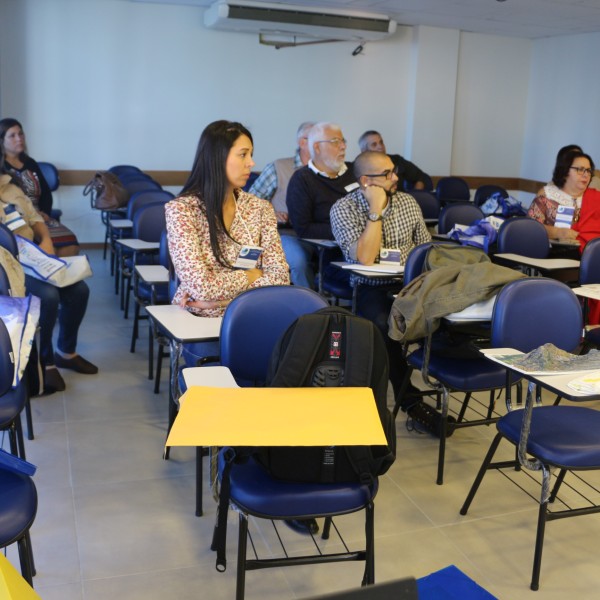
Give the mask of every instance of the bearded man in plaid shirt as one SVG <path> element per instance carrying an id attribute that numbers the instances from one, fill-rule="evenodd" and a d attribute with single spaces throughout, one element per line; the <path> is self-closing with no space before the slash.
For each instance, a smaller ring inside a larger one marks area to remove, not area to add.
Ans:
<path id="1" fill-rule="evenodd" d="M 332 231 L 347 261 L 371 266 L 387 253 L 395 255 L 398 262 L 403 265 L 409 253 L 415 246 L 432 240 L 416 200 L 408 194 L 397 190 L 398 178 L 395 167 L 389 156 L 381 152 L 367 151 L 361 153 L 356 159 L 353 166 L 355 176 L 360 187 L 337 201 L 330 210 L 330 218 Z M 400 282 L 392 283 L 387 278 L 369 278 L 353 275 L 350 283 L 359 286 L 357 293 L 357 313 L 373 322 L 382 332 L 386 341 L 390 363 L 390 378 L 396 395 L 399 390 L 407 367 L 402 355 L 401 345 L 387 337 L 388 318 L 393 299 L 393 294 L 401 288 Z M 408 393 L 416 391 L 409 386 Z"/>

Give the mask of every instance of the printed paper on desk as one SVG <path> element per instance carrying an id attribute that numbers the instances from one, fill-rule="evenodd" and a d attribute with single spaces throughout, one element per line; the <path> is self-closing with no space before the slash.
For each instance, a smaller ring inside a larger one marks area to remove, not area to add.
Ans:
<path id="1" fill-rule="evenodd" d="M 578 392 L 589 394 L 596 394 L 600 393 L 600 371 L 594 371 L 573 380 L 568 383 L 568 387 Z"/>
<path id="2" fill-rule="evenodd" d="M 365 445 L 382 445 L 387 444 L 371 388 L 346 387 L 324 388 L 242 388 L 194 387 L 188 389 L 182 398 L 181 407 L 167 440 L 167 446 L 292 446 Z M 308 416 L 319 414 L 317 419 Z"/>
<path id="3" fill-rule="evenodd" d="M 240 250 L 239 254 L 233 266 L 236 268 L 245 269 L 251 269 L 255 268 L 260 257 L 263 251 L 263 248 L 256 246 L 250 246 L 244 245 Z"/>

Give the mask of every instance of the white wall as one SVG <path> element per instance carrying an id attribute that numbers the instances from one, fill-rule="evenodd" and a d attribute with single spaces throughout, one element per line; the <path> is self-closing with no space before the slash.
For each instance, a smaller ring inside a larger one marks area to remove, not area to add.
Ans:
<path id="1" fill-rule="evenodd" d="M 518 176 L 520 172 L 523 134 L 525 125 L 531 50 L 532 42 L 528 40 L 461 32 L 456 91 L 456 108 L 454 118 L 454 134 L 452 142 L 451 172 L 459 175 L 500 176 Z"/>
<path id="2" fill-rule="evenodd" d="M 357 154 L 357 137 L 368 127 L 382 130 L 390 151 L 405 153 L 435 175 L 448 174 L 451 163 L 451 145 L 440 154 L 436 131 L 446 140 L 453 129 L 455 73 L 468 83 L 484 73 L 503 73 L 513 68 L 516 53 L 520 64 L 529 63 L 529 46 L 505 40 L 505 45 L 514 47 L 510 55 L 488 51 L 486 36 L 461 35 L 461 54 L 456 53 L 458 31 L 423 28 L 414 41 L 412 28 L 400 27 L 394 38 L 366 45 L 363 54 L 351 56 L 355 43 L 339 43 L 277 50 L 259 45 L 256 35 L 209 31 L 202 26 L 202 9 L 189 6 L 132 3 L 125 0 L 0 0 L 0 21 L 11 24 L 0 39 L 0 105 L 3 116 L 13 115 L 24 120 L 32 156 L 54 161 L 61 169 L 103 168 L 119 162 L 133 163 L 145 169 L 189 169 L 199 134 L 206 123 L 218 118 L 238 119 L 250 127 L 255 137 L 257 167 L 292 151 L 296 124 L 307 119 L 338 121 L 350 142 L 349 158 Z M 503 110 L 504 102 L 490 103 L 488 93 L 485 105 L 477 110 L 483 115 Z M 476 131 L 468 133 L 471 147 L 478 142 Z M 516 175 L 512 169 L 499 169 L 499 175 Z M 461 129 L 465 121 L 461 107 L 457 106 Z M 517 107 L 516 120 L 520 127 L 523 119 Z M 502 47 L 502 38 L 498 38 L 493 48 Z M 525 102 L 517 89 L 517 101 Z M 457 94 L 457 102 L 469 100 Z M 515 105 L 511 105 L 510 115 L 515 116 Z"/>
<path id="3" fill-rule="evenodd" d="M 356 156 L 358 136 L 368 127 L 383 131 L 389 151 L 403 153 L 432 174 L 495 175 L 545 179 L 558 146 L 576 141 L 592 152 L 597 148 L 598 119 L 594 102 L 599 96 L 592 63 L 600 48 L 600 35 L 548 39 L 534 42 L 433 28 L 400 27 L 397 35 L 382 42 L 367 44 L 363 53 L 353 58 L 354 43 L 327 44 L 277 50 L 259 45 L 256 35 L 209 31 L 202 26 L 202 9 L 187 6 L 135 3 L 124 0 L 0 0 L 0 21 L 4 25 L 0 43 L 0 115 L 21 118 L 27 131 L 30 151 L 36 159 L 53 161 L 60 169 L 97 169 L 120 163 L 133 163 L 144 169 L 185 170 L 190 167 L 201 129 L 215 118 L 242 120 L 254 133 L 257 168 L 293 150 L 296 125 L 307 119 L 338 121 L 349 141 L 348 158 Z M 99 241 L 96 223 L 78 189 L 59 191 L 56 203 L 66 211 L 66 221 L 86 241 Z M 571 76 L 587 83 L 572 90 Z M 566 74 L 564 82 L 558 82 L 557 74 Z"/>
<path id="4" fill-rule="evenodd" d="M 544 39 L 535 42 L 532 56 L 529 100 L 527 110 L 522 169 L 525 176 L 545 181 L 551 178 L 556 155 L 560 147 L 572 143 L 581 145 L 586 152 L 591 155 L 597 166 L 600 161 L 600 79 L 598 75 L 598 57 L 600 53 L 600 33 Z"/>

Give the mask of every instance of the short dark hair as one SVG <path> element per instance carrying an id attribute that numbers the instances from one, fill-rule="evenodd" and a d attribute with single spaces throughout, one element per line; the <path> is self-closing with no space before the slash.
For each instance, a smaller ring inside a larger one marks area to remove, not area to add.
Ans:
<path id="1" fill-rule="evenodd" d="M 228 185 L 226 170 L 226 162 L 230 151 L 235 142 L 240 136 L 245 135 L 252 141 L 252 136 L 248 129 L 240 123 L 223 120 L 219 120 L 208 125 L 201 134 L 190 174 L 180 194 L 181 196 L 192 195 L 198 198 L 200 207 L 205 213 L 208 221 L 211 249 L 217 261 L 222 265 L 231 268 L 223 256 L 218 241 L 219 234 L 224 233 L 231 238 L 225 226 L 223 218 L 223 205 Z"/>
<path id="2" fill-rule="evenodd" d="M 558 188 L 562 188 L 565 184 L 571 167 L 575 159 L 581 157 L 588 159 L 592 172 L 596 169 L 593 160 L 589 155 L 577 150 L 572 150 L 565 153 L 558 159 L 554 169 L 552 181 Z"/>
<path id="3" fill-rule="evenodd" d="M 358 144 L 361 151 L 365 151 L 369 148 L 366 147 L 366 138 L 373 135 L 377 135 L 381 137 L 381 135 L 378 131 L 372 130 L 367 130 L 359 137 Z"/>
<path id="4" fill-rule="evenodd" d="M 564 146 L 557 152 L 556 162 L 558 162 L 563 156 L 572 151 L 576 151 L 583 152 L 581 146 L 575 144 L 571 144 L 569 145 Z"/>
<path id="5" fill-rule="evenodd" d="M 353 165 L 353 171 L 354 175 L 357 180 L 362 176 L 371 172 L 372 168 L 371 164 L 374 158 L 381 158 L 382 153 L 374 151 L 367 150 L 360 153 L 355 159 Z"/>

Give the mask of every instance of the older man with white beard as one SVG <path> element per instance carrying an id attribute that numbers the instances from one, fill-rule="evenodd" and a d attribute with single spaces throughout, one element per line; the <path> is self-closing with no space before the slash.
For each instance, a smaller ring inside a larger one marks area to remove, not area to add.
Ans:
<path id="1" fill-rule="evenodd" d="M 336 124 L 321 122 L 311 128 L 308 135 L 308 148 L 311 156 L 308 165 L 297 170 L 293 175 L 288 186 L 286 201 L 291 223 L 299 238 L 333 239 L 330 221 L 330 210 L 334 203 L 358 187 L 350 165 L 345 162 L 346 143 L 340 127 Z M 310 262 L 315 252 L 314 247 L 298 238 L 298 244 L 306 259 L 307 279 L 314 288 L 314 273 Z"/>

